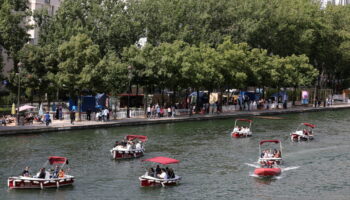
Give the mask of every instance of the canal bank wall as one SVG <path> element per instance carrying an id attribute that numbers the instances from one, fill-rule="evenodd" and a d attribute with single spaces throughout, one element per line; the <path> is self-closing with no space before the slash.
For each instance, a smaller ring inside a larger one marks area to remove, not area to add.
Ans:
<path id="1" fill-rule="evenodd" d="M 334 105 L 330 107 L 296 107 L 288 109 L 265 110 L 249 111 L 238 111 L 225 113 L 205 115 L 180 116 L 172 118 L 160 118 L 156 119 L 136 118 L 127 119 L 113 120 L 106 122 L 88 121 L 76 122 L 73 126 L 68 122 L 64 122 L 59 124 L 55 124 L 50 126 L 46 126 L 43 124 L 39 126 L 15 126 L 11 127 L 1 126 L 0 129 L 0 136 L 6 136 L 22 134 L 28 134 L 43 133 L 52 132 L 67 131 L 89 129 L 105 128 L 127 126 L 135 126 L 148 125 L 169 123 L 182 122 L 195 121 L 210 120 L 219 119 L 238 118 L 245 117 L 264 116 L 268 116 L 286 114 L 294 113 L 315 112 L 328 111 L 344 109 L 350 109 L 350 104 L 344 104 L 342 105 Z"/>

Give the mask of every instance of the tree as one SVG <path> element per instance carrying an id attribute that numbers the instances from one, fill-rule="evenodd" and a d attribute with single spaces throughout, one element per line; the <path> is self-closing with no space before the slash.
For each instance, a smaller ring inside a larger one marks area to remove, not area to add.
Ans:
<path id="1" fill-rule="evenodd" d="M 83 89 L 92 90 L 96 90 L 102 82 L 101 79 L 102 77 L 98 75 L 100 69 L 96 67 L 100 60 L 99 46 L 93 43 L 91 39 L 85 34 L 79 34 L 74 36 L 68 41 L 60 45 L 58 49 L 58 53 L 59 65 L 58 63 L 59 70 L 56 76 L 59 84 L 62 85 L 73 98 L 78 97 L 78 102 L 79 118 L 80 120 L 80 96 Z"/>
<path id="2" fill-rule="evenodd" d="M 33 95 L 38 96 L 40 102 L 46 92 L 49 101 L 50 97 L 50 93 L 57 91 L 57 86 L 56 82 L 53 77 L 56 72 L 57 74 L 56 61 L 52 66 L 52 59 L 50 55 L 52 51 L 49 46 L 43 46 L 45 47 L 29 44 L 28 44 L 23 47 L 19 53 L 19 58 L 23 64 L 23 70 L 22 74 L 26 75 L 21 77 L 21 84 L 26 88 L 31 90 L 30 100 L 33 100 Z"/>
<path id="3" fill-rule="evenodd" d="M 246 86 L 247 72 L 251 70 L 249 69 L 250 65 L 247 65 L 247 55 L 249 48 L 248 44 L 244 43 L 237 44 L 233 43 L 230 37 L 227 37 L 222 44 L 218 45 L 217 50 L 219 53 L 219 63 L 220 67 L 219 70 L 223 77 L 224 82 L 220 86 L 226 86 L 229 88 L 242 88 Z"/>
<path id="4" fill-rule="evenodd" d="M 313 67 L 313 66 L 309 64 L 309 60 L 307 56 L 303 55 L 298 56 L 294 55 L 292 55 L 285 58 L 285 65 L 288 71 L 289 81 L 289 82 L 285 84 L 288 86 L 293 86 L 294 90 L 293 99 L 293 105 L 295 104 L 296 96 L 296 89 L 300 86 L 308 86 L 313 85 L 311 84 L 315 82 L 315 80 L 318 75 L 318 70 Z"/>
<path id="5" fill-rule="evenodd" d="M 6 49 L 7 53 L 10 57 L 14 59 L 14 67 L 17 72 L 17 65 L 18 61 L 17 54 L 24 44 L 28 41 L 29 37 L 27 33 L 29 26 L 23 26 L 23 21 L 24 23 L 26 17 L 29 16 L 27 5 L 27 1 L 19 0 L 0 0 L 0 46 Z M 2 62 L 0 62 L 0 70 L 2 67 Z"/>

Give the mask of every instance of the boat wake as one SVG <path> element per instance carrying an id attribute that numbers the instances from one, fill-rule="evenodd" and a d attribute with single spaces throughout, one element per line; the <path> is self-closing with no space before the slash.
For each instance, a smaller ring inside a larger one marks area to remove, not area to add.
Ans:
<path id="1" fill-rule="evenodd" d="M 255 168 L 259 168 L 261 167 L 257 164 L 244 163 L 247 165 Z"/>
<path id="2" fill-rule="evenodd" d="M 281 168 L 282 172 L 288 171 L 291 170 L 297 169 L 301 166 L 293 166 L 291 167 Z"/>
<path id="3" fill-rule="evenodd" d="M 267 180 L 278 180 L 282 178 L 283 178 L 282 175 L 282 174 L 277 176 L 269 177 L 261 177 L 257 175 L 252 172 L 251 173 L 250 171 L 249 176 L 254 177 L 258 179 Z"/>

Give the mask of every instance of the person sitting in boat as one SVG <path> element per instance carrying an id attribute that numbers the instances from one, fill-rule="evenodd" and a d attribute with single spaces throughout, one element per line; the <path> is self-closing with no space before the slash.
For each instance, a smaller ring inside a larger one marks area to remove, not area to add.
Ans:
<path id="1" fill-rule="evenodd" d="M 58 178 L 64 178 L 65 174 L 64 170 L 62 169 L 61 168 L 58 174 Z"/>
<path id="2" fill-rule="evenodd" d="M 121 143 L 120 144 L 125 148 L 127 146 L 127 142 L 123 139 Z"/>
<path id="3" fill-rule="evenodd" d="M 277 152 L 277 149 L 274 149 L 272 155 L 273 153 L 274 157 Z"/>
<path id="4" fill-rule="evenodd" d="M 308 135 L 309 133 L 307 129 L 303 129 L 303 133 L 304 135 Z"/>
<path id="5" fill-rule="evenodd" d="M 268 158 L 273 158 L 274 155 L 271 150 L 272 149 L 268 150 Z"/>
<path id="6" fill-rule="evenodd" d="M 30 167 L 26 166 L 21 175 L 25 177 L 30 177 L 29 168 Z"/>
<path id="7" fill-rule="evenodd" d="M 135 146 L 136 150 L 141 150 L 142 148 L 142 144 L 141 143 L 143 142 L 140 141 L 139 140 Z"/>
<path id="8" fill-rule="evenodd" d="M 281 158 L 281 151 L 278 151 L 274 154 L 274 158 Z"/>
<path id="9" fill-rule="evenodd" d="M 59 170 L 60 172 L 59 166 L 56 165 L 55 169 L 54 169 L 52 177 L 55 178 L 59 177 L 58 176 Z"/>
<path id="10" fill-rule="evenodd" d="M 153 168 L 154 167 L 152 167 L 148 169 L 147 175 L 153 177 L 155 177 L 155 172 Z"/>
<path id="11" fill-rule="evenodd" d="M 133 141 L 128 141 L 126 147 L 126 149 L 130 151 L 131 150 L 132 150 L 133 143 L 131 142 Z"/>
<path id="12" fill-rule="evenodd" d="M 264 157 L 262 158 L 270 158 L 271 156 L 270 152 L 268 151 L 270 150 L 265 150 Z"/>
<path id="13" fill-rule="evenodd" d="M 172 168 L 170 168 L 166 167 L 166 172 L 168 176 L 169 179 L 175 178 L 175 174 Z"/>
<path id="14" fill-rule="evenodd" d="M 266 153 L 264 149 L 261 153 L 260 157 L 263 158 L 265 157 L 265 153 Z"/>
<path id="15" fill-rule="evenodd" d="M 120 145 L 119 141 L 116 141 L 114 145 L 114 147 L 116 147 Z"/>
<path id="16" fill-rule="evenodd" d="M 41 179 L 45 179 L 46 177 L 46 173 L 45 168 L 41 168 L 39 174 L 38 172 L 37 178 Z"/>
<path id="17" fill-rule="evenodd" d="M 163 167 L 161 170 L 161 174 L 158 175 L 158 178 L 163 179 L 168 179 L 168 176 L 165 169 Z"/>
<path id="18" fill-rule="evenodd" d="M 235 132 L 239 131 L 239 130 L 238 126 L 235 126 L 233 130 L 233 132 Z"/>
<path id="19" fill-rule="evenodd" d="M 156 171 L 156 175 L 157 177 L 160 173 L 161 175 L 161 171 L 162 172 L 160 167 L 159 166 L 158 164 L 156 167 L 155 173 Z"/>

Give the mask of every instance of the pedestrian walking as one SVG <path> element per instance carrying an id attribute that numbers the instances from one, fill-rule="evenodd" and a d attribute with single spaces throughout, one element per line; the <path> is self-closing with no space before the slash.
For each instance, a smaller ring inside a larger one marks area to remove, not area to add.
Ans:
<path id="1" fill-rule="evenodd" d="M 149 105 L 147 108 L 147 118 L 150 118 L 151 114 L 151 107 Z"/>
<path id="2" fill-rule="evenodd" d="M 51 121 L 49 112 L 47 112 L 44 117 L 46 125 L 47 127 L 49 125 Z"/>
<path id="3" fill-rule="evenodd" d="M 59 118 L 59 108 L 58 107 L 56 108 L 55 119 L 58 120 Z"/>
<path id="4" fill-rule="evenodd" d="M 62 120 L 63 118 L 62 106 L 61 108 L 60 106 L 59 111 L 59 120 Z"/>
<path id="5" fill-rule="evenodd" d="M 171 117 L 172 115 L 172 111 L 170 105 L 167 109 L 168 115 L 168 117 Z"/>
<path id="6" fill-rule="evenodd" d="M 75 117 L 75 111 L 73 108 L 70 113 L 71 124 L 74 125 Z"/>
<path id="7" fill-rule="evenodd" d="M 105 108 L 102 113 L 102 119 L 104 122 L 107 121 L 108 116 L 109 112 L 110 111 L 106 108 Z"/>
<path id="8" fill-rule="evenodd" d="M 159 118 L 161 117 L 160 114 L 161 116 L 160 111 L 160 107 L 158 106 L 156 109 L 158 119 Z"/>
<path id="9" fill-rule="evenodd" d="M 91 112 L 92 112 L 90 108 L 86 110 L 88 111 L 87 112 L 86 111 L 87 115 L 86 117 L 89 122 L 91 119 Z"/>

